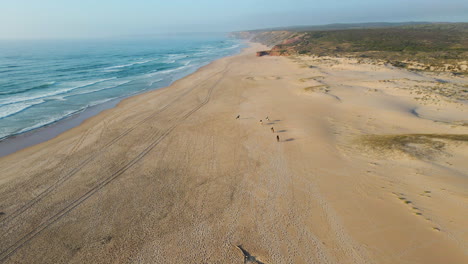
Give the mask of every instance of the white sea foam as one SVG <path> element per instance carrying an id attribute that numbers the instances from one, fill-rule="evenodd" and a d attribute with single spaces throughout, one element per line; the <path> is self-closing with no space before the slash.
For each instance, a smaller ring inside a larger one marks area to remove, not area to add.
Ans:
<path id="1" fill-rule="evenodd" d="M 108 49 L 104 50 L 103 57 L 99 53 L 90 61 L 106 61 L 106 66 L 98 66 L 94 69 L 86 66 L 89 58 L 80 56 L 59 58 L 60 62 L 50 61 L 45 58 L 41 58 L 41 67 L 35 67 L 29 70 L 31 80 L 39 85 L 31 89 L 18 83 L 15 88 L 16 92 L 0 94 L 0 138 L 21 133 L 54 123 L 69 116 L 80 112 L 91 106 L 104 103 L 119 97 L 125 97 L 158 87 L 158 82 L 172 81 L 195 69 L 207 64 L 213 59 L 226 55 L 239 46 L 232 42 L 225 42 L 221 44 L 217 42 L 213 44 L 203 45 L 198 44 L 181 48 L 168 46 L 173 54 L 164 54 L 164 49 L 159 50 L 156 44 L 153 54 L 133 56 L 140 53 L 141 49 L 136 48 L 124 49 L 113 57 L 107 57 Z M 63 73 L 56 70 L 67 65 L 77 66 L 77 72 Z M 154 65 L 153 73 L 149 67 L 154 60 L 159 65 Z M 120 76 L 124 71 L 129 69 L 133 70 L 124 76 Z M 19 113 L 24 114 L 26 118 L 13 117 Z M 56 80 L 58 83 L 46 83 L 47 80 Z M 165 70 L 155 71 L 161 66 L 165 66 Z M 70 54 L 79 55 L 74 54 L 75 50 L 71 49 Z M 118 74 L 119 77 L 109 78 Z M 46 85 L 40 86 L 41 82 Z M 82 81 L 72 81 L 77 79 Z"/>
<path id="2" fill-rule="evenodd" d="M 153 80 L 149 82 L 149 85 L 150 87 L 155 83 L 163 81 L 163 79 L 156 79 L 158 80 Z"/>
<path id="3" fill-rule="evenodd" d="M 43 99 L 52 96 L 63 94 L 81 88 L 86 87 L 114 79 L 117 77 L 102 79 L 97 80 L 77 82 L 69 83 L 70 87 L 58 89 L 50 90 L 52 89 L 47 89 L 47 91 L 40 91 L 22 94 L 20 94 L 6 98 L 0 99 L 0 106 L 8 105 L 23 102 L 39 99 Z"/>
<path id="4" fill-rule="evenodd" d="M 19 134 L 35 129 L 48 125 L 63 119 L 74 114 L 81 112 L 82 111 L 81 109 L 77 111 L 71 110 L 62 113 L 48 116 L 42 119 L 38 122 L 33 125 L 20 130 L 14 133 L 15 134 Z"/>
<path id="5" fill-rule="evenodd" d="M 167 70 L 159 71 L 153 73 L 147 74 L 147 76 L 152 77 L 158 75 L 167 74 L 180 71 L 184 69 L 190 67 L 187 65 L 185 66 L 183 66 L 172 69 Z"/>
<path id="6" fill-rule="evenodd" d="M 185 54 L 168 54 L 167 57 L 173 60 L 177 60 L 189 57 L 189 55 Z"/>
<path id="7" fill-rule="evenodd" d="M 132 80 L 128 80 L 126 81 L 122 81 L 113 83 L 109 86 L 101 87 L 95 89 L 91 89 L 81 90 L 73 93 L 64 97 L 64 98 L 77 95 L 81 95 L 98 92 L 101 91 L 111 89 L 113 89 L 125 84 L 132 82 Z"/>
<path id="8" fill-rule="evenodd" d="M 44 100 L 34 100 L 36 101 L 23 102 L 1 106 L 0 107 L 0 119 L 2 119 L 13 115 L 23 111 L 35 105 L 40 104 L 44 102 Z"/>
<path id="9" fill-rule="evenodd" d="M 222 50 L 229 50 L 237 48 L 241 46 L 240 44 L 236 44 L 230 47 L 225 48 Z"/>
<path id="10" fill-rule="evenodd" d="M 129 67 L 136 65 L 148 63 L 154 61 L 158 60 L 156 59 L 150 59 L 152 60 L 147 60 L 136 62 L 120 65 L 113 66 L 104 68 L 104 70 L 112 70 L 124 68 Z"/>
<path id="11" fill-rule="evenodd" d="M 106 98 L 108 99 L 99 100 L 91 103 L 77 110 L 71 110 L 58 114 L 48 116 L 31 126 L 22 129 L 13 133 L 0 133 L 0 139 L 4 138 L 5 136 L 19 134 L 23 133 L 39 128 L 52 124 L 66 118 L 71 116 L 82 112 L 88 108 L 97 105 L 98 105 L 112 100 L 116 98 Z"/>
<path id="12" fill-rule="evenodd" d="M 52 82 L 47 82 L 40 85 L 35 86 L 21 90 L 22 89 L 12 91 L 10 90 L 4 91 L 0 91 L 0 96 L 10 96 L 14 94 L 18 94 L 27 92 L 33 90 L 39 89 L 41 88 L 43 89 L 55 84 L 57 82 L 55 81 L 50 81 Z"/>

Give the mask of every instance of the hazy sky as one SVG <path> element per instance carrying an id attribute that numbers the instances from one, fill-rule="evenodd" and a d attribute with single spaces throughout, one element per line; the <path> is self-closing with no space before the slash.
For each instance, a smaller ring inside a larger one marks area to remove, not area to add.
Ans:
<path id="1" fill-rule="evenodd" d="M 105 37 L 155 34 L 169 32 L 223 32 L 270 27 L 297 25 L 308 25 L 351 22 L 378 22 L 425 21 L 468 22 L 468 0 L 272 0 L 138 0 L 0 0 L 0 39 L 11 38 L 58 38 Z"/>

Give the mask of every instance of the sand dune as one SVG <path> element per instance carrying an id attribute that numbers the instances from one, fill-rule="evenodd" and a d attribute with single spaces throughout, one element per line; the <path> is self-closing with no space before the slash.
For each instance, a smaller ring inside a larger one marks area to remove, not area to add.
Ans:
<path id="1" fill-rule="evenodd" d="M 167 88 L 132 97 L 54 139 L 0 159 L 0 262 L 15 263 L 468 263 L 468 138 L 468 108 L 462 87 L 467 84 L 464 78 L 410 72 L 383 65 L 365 65 L 349 59 L 297 57 L 255 57 L 255 51 L 266 49 L 256 43 L 238 55 L 218 60 Z M 453 88 L 458 90 L 456 95 L 446 92 Z"/>

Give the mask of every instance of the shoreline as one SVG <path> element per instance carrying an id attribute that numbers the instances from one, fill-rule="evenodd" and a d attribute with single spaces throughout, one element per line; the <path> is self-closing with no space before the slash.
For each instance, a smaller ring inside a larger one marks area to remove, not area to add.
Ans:
<path id="1" fill-rule="evenodd" d="M 88 119 L 97 115 L 106 110 L 111 109 L 117 106 L 119 102 L 137 95 L 131 95 L 130 97 L 116 98 L 107 102 L 86 108 L 86 109 L 63 118 L 50 124 L 17 134 L 8 137 L 0 141 L 0 158 L 14 153 L 21 150 L 47 141 L 52 139 L 69 130 L 79 126 Z"/>
<path id="2" fill-rule="evenodd" d="M 237 55 L 241 53 L 251 45 L 244 41 L 239 41 L 247 46 L 236 53 L 216 59 L 203 65 L 192 71 L 173 81 L 166 86 L 161 87 L 130 95 L 113 99 L 107 102 L 89 107 L 77 113 L 72 114 L 49 124 L 36 128 L 17 134 L 12 135 L 0 140 L 0 158 L 10 155 L 22 150 L 50 140 L 74 128 L 78 127 L 87 120 L 102 113 L 102 112 L 119 106 L 120 103 L 128 99 L 148 93 L 168 88 L 178 81 L 197 73 L 200 70 L 221 59 Z"/>
<path id="3" fill-rule="evenodd" d="M 0 262 L 11 263 L 240 263 L 248 257 L 262 263 L 465 263 L 468 234 L 464 233 L 468 217 L 464 202 L 467 196 L 468 127 L 462 124 L 436 122 L 413 115 L 412 110 L 416 108 L 439 119 L 456 115 L 466 116 L 467 108 L 448 97 L 441 97 L 433 87 L 448 89 L 460 88 L 459 79 L 450 78 L 446 84 L 436 84 L 431 76 L 420 75 L 386 66 L 366 65 L 343 59 L 326 61 L 315 58 L 256 57 L 254 53 L 265 46 L 253 43 L 239 54 L 217 60 L 167 87 L 122 100 L 116 107 L 106 110 L 52 139 L 0 159 L 0 231 L 4 234 L 0 243 Z"/>

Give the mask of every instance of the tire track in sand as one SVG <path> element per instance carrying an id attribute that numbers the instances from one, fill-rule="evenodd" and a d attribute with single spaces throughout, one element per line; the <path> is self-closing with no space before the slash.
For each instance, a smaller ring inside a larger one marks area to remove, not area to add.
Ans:
<path id="1" fill-rule="evenodd" d="M 189 117 L 210 101 L 213 90 L 221 81 L 228 66 L 227 64 L 223 70 L 214 74 L 208 78 L 208 79 L 222 72 L 222 76 L 211 86 L 207 94 L 202 102 L 178 120 L 171 126 L 159 137 L 149 144 L 144 150 L 118 170 L 104 179 L 98 184 L 70 203 L 57 213 L 45 221 L 29 232 L 6 249 L 0 253 L 0 261 L 4 261 L 7 259 L 17 251 L 51 225 L 62 218 L 100 190 L 109 184 L 125 172 L 142 159 L 166 137 L 183 121 Z M 188 91 L 192 91 L 196 86 Z M 170 103 L 171 104 L 178 100 L 175 100 Z M 170 105 L 168 104 L 165 109 Z M 145 118 L 146 120 L 150 118 Z"/>
<path id="2" fill-rule="evenodd" d="M 40 193 L 33 199 L 28 202 L 16 210 L 10 213 L 0 221 L 0 226 L 3 226 L 7 223 L 13 220 L 47 196 L 51 192 L 57 189 L 61 185 L 80 171 L 84 167 L 107 150 L 108 148 L 112 146 L 121 139 L 137 128 L 141 125 L 150 120 L 159 114 L 163 112 L 172 105 L 179 100 L 184 97 L 197 88 L 202 84 L 194 86 L 183 93 L 158 110 L 129 128 L 119 135 L 100 148 L 97 152 L 90 156 L 82 162 L 76 167 L 66 174 L 58 179 L 57 181 Z M 78 148 L 76 144 L 72 151 L 76 151 L 84 140 L 88 133 L 88 131 L 78 140 Z M 217 72 L 209 76 L 207 79 L 214 77 L 215 75 L 225 71 L 227 67 L 226 65 L 222 72 Z M 6 234 L 11 228 L 2 234 L 2 236 Z"/>

